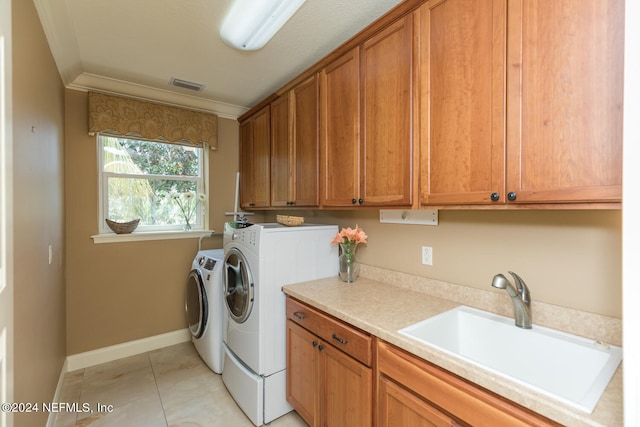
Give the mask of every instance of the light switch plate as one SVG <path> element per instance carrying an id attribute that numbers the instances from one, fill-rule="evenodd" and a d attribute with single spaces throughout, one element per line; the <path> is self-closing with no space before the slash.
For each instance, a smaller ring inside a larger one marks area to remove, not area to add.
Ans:
<path id="1" fill-rule="evenodd" d="M 431 266 L 433 263 L 433 252 L 432 247 L 424 246 L 422 246 L 422 264 Z"/>

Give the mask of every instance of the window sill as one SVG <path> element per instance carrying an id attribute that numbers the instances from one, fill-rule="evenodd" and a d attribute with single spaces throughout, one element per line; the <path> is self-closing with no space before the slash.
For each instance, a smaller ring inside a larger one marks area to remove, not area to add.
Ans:
<path id="1" fill-rule="evenodd" d="M 212 230 L 194 230 L 190 231 L 174 231 L 152 232 L 135 232 L 128 234 L 121 234 L 109 233 L 99 234 L 91 236 L 95 244 L 110 243 L 117 243 L 137 241 L 169 240 L 178 239 L 199 238 L 205 236 L 214 236 L 214 231 Z M 221 234 L 216 234 L 215 236 L 221 236 Z"/>

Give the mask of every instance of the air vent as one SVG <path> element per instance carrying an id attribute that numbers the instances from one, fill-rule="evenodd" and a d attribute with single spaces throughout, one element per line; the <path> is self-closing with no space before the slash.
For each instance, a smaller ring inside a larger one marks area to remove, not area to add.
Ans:
<path id="1" fill-rule="evenodd" d="M 170 80 L 170 84 L 173 86 L 182 88 L 195 91 L 202 91 L 205 86 L 205 85 L 184 80 L 179 79 L 172 77 Z"/>

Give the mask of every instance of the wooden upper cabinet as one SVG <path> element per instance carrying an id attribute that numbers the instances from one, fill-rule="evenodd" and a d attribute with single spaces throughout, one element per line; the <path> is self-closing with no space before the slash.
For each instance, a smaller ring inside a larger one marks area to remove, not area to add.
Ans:
<path id="1" fill-rule="evenodd" d="M 321 205 L 326 206 L 352 206 L 352 200 L 359 198 L 360 188 L 359 178 L 360 174 L 360 61 L 359 48 L 354 48 L 321 70 L 320 74 L 321 166 Z"/>
<path id="2" fill-rule="evenodd" d="M 319 87 L 318 78 L 316 74 L 292 90 L 294 110 L 294 127 L 293 131 L 294 137 L 293 143 L 294 153 L 292 160 L 293 175 L 293 186 L 292 201 L 295 206 L 314 207 L 319 206 Z"/>
<path id="3" fill-rule="evenodd" d="M 318 98 L 318 78 L 314 75 L 271 103 L 271 207 L 278 207 L 295 206 L 300 207 L 317 207 L 319 203 L 319 183 Z"/>
<path id="4" fill-rule="evenodd" d="M 421 80 L 420 92 L 421 178 L 421 204 L 453 204 L 558 203 L 620 202 L 621 198 L 622 140 L 622 93 L 624 0 L 614 0 L 605 2 L 573 0 L 444 0 L 428 2 L 420 10 L 421 47 L 420 52 Z"/>
<path id="5" fill-rule="evenodd" d="M 412 135 L 413 69 L 413 14 L 409 14 L 365 42 L 362 47 L 361 69 L 362 83 L 362 120 L 361 124 L 363 131 L 361 143 L 361 197 L 366 205 L 397 206 L 410 206 L 412 201 L 413 139 Z"/>
<path id="6" fill-rule="evenodd" d="M 504 186 L 504 117 L 506 0 L 444 0 L 426 3 L 420 10 L 421 45 L 420 49 L 421 75 L 420 83 L 421 183 L 421 202 L 430 204 L 489 203 L 492 192 L 502 193 Z"/>
<path id="7" fill-rule="evenodd" d="M 515 202 L 543 202 L 547 201 L 588 202 L 594 201 L 615 202 L 622 200 L 623 59 L 624 39 L 624 0 L 542 0 L 536 1 L 514 0 L 509 2 L 508 45 L 507 178 L 506 191 L 515 193 Z"/>
<path id="8" fill-rule="evenodd" d="M 270 167 L 270 108 L 268 105 L 240 124 L 240 207 L 248 209 L 268 207 L 270 199 L 269 193 Z"/>
<path id="9" fill-rule="evenodd" d="M 343 55 L 321 71 L 321 147 L 322 206 L 332 206 L 372 205 L 377 206 L 409 206 L 412 201 L 412 139 L 413 38 L 413 15 L 410 14 L 394 23 L 362 44 Z"/>
<path id="10" fill-rule="evenodd" d="M 291 127 L 293 122 L 290 113 L 290 99 L 289 92 L 271 103 L 271 163 L 270 167 L 271 179 L 271 206 L 286 206 L 290 205 L 292 189 L 293 172 L 290 166 L 291 162 L 292 148 L 292 132 Z"/>

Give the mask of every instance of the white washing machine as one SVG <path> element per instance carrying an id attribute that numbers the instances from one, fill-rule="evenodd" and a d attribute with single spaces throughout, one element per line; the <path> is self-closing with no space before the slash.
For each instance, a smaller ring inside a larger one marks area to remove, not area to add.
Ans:
<path id="1" fill-rule="evenodd" d="M 330 243 L 338 231 L 337 225 L 306 225 L 294 227 L 287 227 L 280 224 L 247 224 L 226 223 L 224 234 L 224 299 L 228 320 L 227 332 L 224 341 L 224 368 L 222 379 L 233 398 L 256 426 L 268 423 L 294 409 L 286 402 L 286 322 L 285 297 L 281 290 L 283 285 L 335 276 L 338 269 L 338 248 Z"/>
<path id="2" fill-rule="evenodd" d="M 192 264 L 192 269 L 188 275 L 185 290 L 185 309 L 189 328 L 192 335 L 192 342 L 203 360 L 214 372 L 220 374 L 223 370 L 223 337 L 226 330 L 227 317 L 223 301 L 223 270 L 224 252 L 222 248 L 213 250 L 203 250 L 198 252 Z"/>

